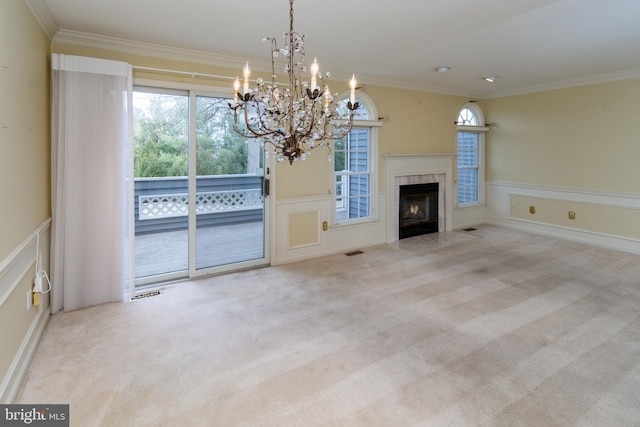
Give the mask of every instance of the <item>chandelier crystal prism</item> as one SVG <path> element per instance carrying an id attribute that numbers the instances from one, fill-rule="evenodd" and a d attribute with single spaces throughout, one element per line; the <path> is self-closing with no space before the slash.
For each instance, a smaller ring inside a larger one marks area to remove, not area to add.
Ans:
<path id="1" fill-rule="evenodd" d="M 242 89 L 238 77 L 234 83 L 234 101 L 228 105 L 233 112 L 234 130 L 246 138 L 258 138 L 274 147 L 278 162 L 288 159 L 290 164 L 299 159 L 304 160 L 313 149 L 326 146 L 331 151 L 330 141 L 345 137 L 352 130 L 354 115 L 359 106 L 355 99 L 357 81 L 354 74 L 350 82 L 350 96 L 348 101 L 339 101 L 336 94 L 332 95 L 324 78 L 330 78 L 330 73 L 320 73 L 317 61 L 314 59 L 308 74 L 305 66 L 304 35 L 293 30 L 293 0 L 290 0 L 290 31 L 284 34 L 285 48 L 278 48 L 275 38 L 267 37 L 265 41 L 271 41 L 271 63 L 272 73 L 270 85 L 260 78 L 256 79 L 256 86 L 250 89 L 250 70 L 248 62 L 244 65 Z M 280 58 L 286 59 L 284 70 L 288 77 L 288 83 L 277 83 L 276 64 Z M 310 82 L 302 81 L 308 75 Z"/>

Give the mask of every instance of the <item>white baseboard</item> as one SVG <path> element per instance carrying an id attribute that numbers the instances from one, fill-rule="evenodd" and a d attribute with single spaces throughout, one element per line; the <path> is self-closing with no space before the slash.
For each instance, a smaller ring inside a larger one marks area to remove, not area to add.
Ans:
<path id="1" fill-rule="evenodd" d="M 558 227 L 539 224 L 522 222 L 518 224 L 493 221 L 486 221 L 485 223 L 534 233 L 552 237 L 561 238 L 572 241 L 601 247 L 640 255 L 640 242 L 633 240 L 629 240 L 616 236 L 601 235 L 584 231 L 567 229 L 563 227 Z"/>

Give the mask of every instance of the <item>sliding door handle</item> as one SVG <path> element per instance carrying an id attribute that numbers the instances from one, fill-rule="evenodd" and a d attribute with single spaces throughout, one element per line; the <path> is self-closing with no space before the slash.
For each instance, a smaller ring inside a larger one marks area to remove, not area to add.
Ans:
<path id="1" fill-rule="evenodd" d="M 263 181 L 263 196 L 269 196 L 270 192 L 270 180 L 267 178 L 266 177 Z"/>

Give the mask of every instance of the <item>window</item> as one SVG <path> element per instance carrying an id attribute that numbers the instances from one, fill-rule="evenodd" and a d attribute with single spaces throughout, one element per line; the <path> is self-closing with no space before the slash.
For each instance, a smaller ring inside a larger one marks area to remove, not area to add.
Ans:
<path id="1" fill-rule="evenodd" d="M 370 203 L 371 195 L 370 191 L 371 175 L 370 165 L 369 128 L 353 128 L 347 136 L 334 142 L 334 157 L 336 208 L 336 218 L 338 222 L 347 219 L 357 219 L 370 217 Z"/>
<path id="2" fill-rule="evenodd" d="M 377 127 L 382 124 L 376 120 L 371 120 L 372 117 L 378 118 L 370 98 L 363 94 L 359 94 L 357 101 L 360 105 L 354 120 L 354 126 L 347 136 L 334 142 L 333 159 L 335 216 L 334 223 L 344 223 L 355 222 L 370 219 L 374 217 L 376 178 L 375 161 L 377 134 Z"/>
<path id="3" fill-rule="evenodd" d="M 483 203 L 484 171 L 484 133 L 487 129 L 484 125 L 484 119 L 480 110 L 475 104 L 467 104 L 462 109 L 459 114 L 457 122 L 457 167 L 458 175 L 457 184 L 458 206 L 468 206 Z"/>
<path id="4" fill-rule="evenodd" d="M 479 202 L 479 184 L 480 166 L 478 156 L 478 141 L 479 137 L 478 133 L 470 132 L 458 132 L 458 159 L 457 163 L 458 169 L 458 204 L 461 205 Z"/>

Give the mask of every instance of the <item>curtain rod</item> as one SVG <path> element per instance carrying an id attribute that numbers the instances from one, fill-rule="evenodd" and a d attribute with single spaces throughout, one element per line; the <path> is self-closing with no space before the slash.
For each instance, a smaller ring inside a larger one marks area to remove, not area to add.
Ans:
<path id="1" fill-rule="evenodd" d="M 223 79 L 234 80 L 235 77 L 224 76 L 195 72 L 191 72 L 175 70 L 138 66 L 132 65 L 133 70 L 152 71 L 166 73 L 174 74 L 187 75 L 193 77 L 193 78 L 198 77 L 206 77 L 219 79 Z"/>

